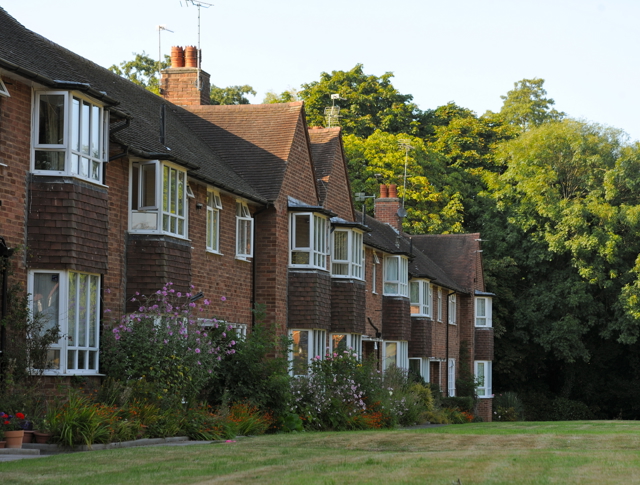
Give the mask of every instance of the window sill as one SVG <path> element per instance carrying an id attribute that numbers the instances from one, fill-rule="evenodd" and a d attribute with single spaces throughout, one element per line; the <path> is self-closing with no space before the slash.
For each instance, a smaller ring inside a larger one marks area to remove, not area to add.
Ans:
<path id="1" fill-rule="evenodd" d="M 147 235 L 166 236 L 181 240 L 191 242 L 191 240 L 187 237 L 161 231 L 155 230 L 136 230 L 128 229 L 128 233 L 132 234 Z"/>
<path id="2" fill-rule="evenodd" d="M 223 256 L 223 253 L 209 249 L 206 249 L 206 253 L 221 256 Z"/>
<path id="3" fill-rule="evenodd" d="M 312 265 L 303 265 L 289 264 L 289 268 L 292 269 L 319 270 L 327 272 L 329 272 L 326 268 L 314 266 Z"/>
<path id="4" fill-rule="evenodd" d="M 475 328 L 486 329 L 493 328 L 493 327 L 489 325 L 483 326 L 475 325 Z"/>
<path id="5" fill-rule="evenodd" d="M 45 371 L 41 374 L 38 372 L 33 372 L 30 374 L 34 376 L 39 375 L 51 377 L 72 377 L 76 376 L 83 377 L 105 377 L 107 374 L 102 374 L 96 371 L 92 373 L 86 372 L 75 372 L 69 371 L 65 373 L 58 371 Z"/>
<path id="6" fill-rule="evenodd" d="M 235 259 L 239 261 L 243 261 L 248 263 L 252 263 L 253 259 L 253 257 L 246 257 L 236 256 Z"/>
<path id="7" fill-rule="evenodd" d="M 425 314 L 411 314 L 411 317 L 421 318 L 425 318 L 432 319 L 431 315 Z"/>
<path id="8" fill-rule="evenodd" d="M 480 399 L 491 399 L 495 396 L 491 395 L 487 395 L 489 396 L 477 396 L 479 400 Z"/>

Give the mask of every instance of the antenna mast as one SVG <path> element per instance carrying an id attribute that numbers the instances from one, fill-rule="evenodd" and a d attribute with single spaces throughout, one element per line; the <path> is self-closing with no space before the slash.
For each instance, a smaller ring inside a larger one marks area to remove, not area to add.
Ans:
<path id="1" fill-rule="evenodd" d="M 406 215 L 405 207 L 406 187 L 407 171 L 408 151 L 415 148 L 410 144 L 410 140 L 406 139 L 400 139 L 398 142 L 400 148 L 405 150 L 404 178 L 403 182 L 403 186 L 402 209 L 405 215 L 400 217 L 405 217 Z"/>
<path id="2" fill-rule="evenodd" d="M 159 36 L 158 41 L 159 47 L 158 68 L 158 75 L 160 79 L 160 72 L 162 63 L 161 44 L 161 33 L 163 30 L 169 32 L 174 33 L 174 32 L 168 29 L 167 29 L 165 25 L 159 25 L 157 26 L 158 30 L 158 34 Z"/>
<path id="3" fill-rule="evenodd" d="M 210 3 L 209 3 L 198 0 L 185 0 L 185 5 L 187 8 L 190 4 L 194 6 L 198 7 L 198 45 L 197 68 L 198 69 L 197 86 L 198 90 L 202 90 L 201 79 L 199 72 L 201 69 L 201 45 L 200 41 L 201 33 L 201 22 L 200 7 L 209 8 L 215 5 Z M 182 2 L 179 3 L 182 5 Z"/>

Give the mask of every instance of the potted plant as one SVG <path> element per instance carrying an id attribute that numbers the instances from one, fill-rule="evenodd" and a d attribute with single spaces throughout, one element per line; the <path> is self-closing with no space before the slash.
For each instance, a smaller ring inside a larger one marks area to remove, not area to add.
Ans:
<path id="1" fill-rule="evenodd" d="M 26 418 L 24 414 L 19 412 L 12 415 L 2 412 L 0 412 L 0 427 L 4 432 L 6 443 L 6 448 L 22 448 L 22 446 L 24 435 L 24 429 Z"/>
<path id="2" fill-rule="evenodd" d="M 46 444 L 53 435 L 50 423 L 47 418 L 43 418 L 37 425 L 37 430 L 34 431 L 35 442 L 39 444 Z"/>
<path id="3" fill-rule="evenodd" d="M 6 442 L 4 436 L 4 432 L 0 427 L 0 448 L 5 448 L 6 444 Z"/>

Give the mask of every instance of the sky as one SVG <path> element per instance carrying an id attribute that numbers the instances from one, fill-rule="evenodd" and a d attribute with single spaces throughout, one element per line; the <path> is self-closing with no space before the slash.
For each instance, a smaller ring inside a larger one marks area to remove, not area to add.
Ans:
<path id="1" fill-rule="evenodd" d="M 640 140 L 640 66 L 632 53 L 640 46 L 640 0 L 384 0 L 209 0 L 213 6 L 200 9 L 203 69 L 211 74 L 211 82 L 220 87 L 249 84 L 258 92 L 249 101 L 260 104 L 268 91 L 281 92 L 319 79 L 321 72 L 350 69 L 360 62 L 366 74 L 394 73 L 393 84 L 401 94 L 411 94 L 421 110 L 433 109 L 452 101 L 481 115 L 487 110 L 499 111 L 505 94 L 521 79 L 544 78 L 548 97 L 555 99 L 557 108 L 571 117 L 621 129 L 630 136 L 630 141 Z M 162 54 L 169 54 L 172 45 L 198 45 L 198 8 L 182 0 L 0 0 L 0 6 L 31 30 L 103 66 L 120 63 L 143 51 L 157 59 L 159 43 L 159 24 L 174 32 L 161 31 Z"/>

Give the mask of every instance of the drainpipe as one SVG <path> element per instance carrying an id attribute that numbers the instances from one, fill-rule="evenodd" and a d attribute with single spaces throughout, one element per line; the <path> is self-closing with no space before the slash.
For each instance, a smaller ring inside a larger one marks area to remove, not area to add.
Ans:
<path id="1" fill-rule="evenodd" d="M 449 308 L 450 310 L 449 300 L 451 293 L 447 294 L 447 319 L 445 323 L 446 325 L 446 387 L 445 385 L 446 392 L 445 397 L 449 397 L 449 374 L 450 370 L 449 361 L 449 326 L 450 328 L 449 319 L 450 321 Z"/>

